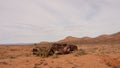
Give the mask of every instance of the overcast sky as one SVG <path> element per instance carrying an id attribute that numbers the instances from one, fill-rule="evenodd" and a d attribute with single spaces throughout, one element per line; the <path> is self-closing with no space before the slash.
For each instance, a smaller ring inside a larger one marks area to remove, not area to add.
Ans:
<path id="1" fill-rule="evenodd" d="M 0 0 L 0 43 L 28 43 L 46 41 L 57 41 L 64 38 L 64 37 L 69 36 L 81 37 L 86 36 L 95 37 L 102 34 L 110 34 L 115 33 L 120 31 L 120 0 Z"/>

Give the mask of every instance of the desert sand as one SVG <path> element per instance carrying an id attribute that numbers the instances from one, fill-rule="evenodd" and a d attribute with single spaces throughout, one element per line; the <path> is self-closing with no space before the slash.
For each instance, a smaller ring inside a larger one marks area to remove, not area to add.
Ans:
<path id="1" fill-rule="evenodd" d="M 83 49 L 86 53 L 87 54 L 80 55 L 76 55 L 76 53 L 74 53 L 63 55 L 57 55 L 57 57 L 51 56 L 46 58 L 42 58 L 38 56 L 32 55 L 32 47 L 33 49 L 34 45 L 27 46 L 13 45 L 15 46 L 8 45 L 10 46 L 5 46 L 1 45 L 0 48 L 0 67 L 5 68 L 120 68 L 120 46 L 119 44 L 117 45 L 76 45 L 80 48 L 78 49 Z"/>

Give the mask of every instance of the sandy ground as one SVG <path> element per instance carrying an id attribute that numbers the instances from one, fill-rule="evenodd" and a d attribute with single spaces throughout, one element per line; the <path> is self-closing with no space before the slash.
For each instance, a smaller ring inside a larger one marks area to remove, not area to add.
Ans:
<path id="1" fill-rule="evenodd" d="M 120 68 L 120 45 L 118 44 L 116 45 L 78 45 L 79 49 L 83 49 L 86 53 L 85 55 L 83 54 L 84 55 L 79 55 L 79 53 L 77 54 L 76 52 L 74 53 L 69 54 L 65 55 L 57 55 L 57 57 L 51 56 L 47 58 L 35 57 L 37 56 L 32 55 L 32 48 L 35 46 L 16 46 L 18 45 L 10 46 L 2 46 L 1 44 L 0 49 L 0 68 Z"/>

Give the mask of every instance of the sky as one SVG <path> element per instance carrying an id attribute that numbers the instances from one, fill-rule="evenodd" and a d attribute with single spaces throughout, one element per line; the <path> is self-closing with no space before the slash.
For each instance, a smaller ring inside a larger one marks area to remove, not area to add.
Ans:
<path id="1" fill-rule="evenodd" d="M 120 0 L 0 0 L 0 44 L 9 43 L 32 43 L 44 41 L 57 41 L 64 38 L 68 36 L 81 37 L 87 36 L 94 37 L 98 36 L 102 34 L 110 34 L 115 33 L 120 31 Z"/>

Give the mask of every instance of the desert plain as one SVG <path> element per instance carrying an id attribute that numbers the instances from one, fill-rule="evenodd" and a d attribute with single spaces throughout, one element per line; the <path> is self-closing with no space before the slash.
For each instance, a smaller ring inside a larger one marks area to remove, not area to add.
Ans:
<path id="1" fill-rule="evenodd" d="M 82 38 L 82 41 L 79 41 L 75 42 L 76 40 L 80 40 L 81 38 L 80 39 L 72 37 L 68 37 L 65 39 L 57 42 L 63 42 L 63 41 L 67 43 L 72 43 L 74 39 L 75 40 L 74 42 L 78 48 L 78 51 L 73 52 L 73 53 L 61 55 L 51 56 L 43 58 L 39 56 L 36 56 L 32 54 L 32 49 L 37 45 L 33 44 L 12 44 L 1 44 L 0 47 L 0 68 L 120 68 L 120 46 L 119 41 L 120 37 L 120 33 L 116 33 L 116 34 L 100 36 L 96 38 L 98 39 L 94 38 L 94 40 L 102 41 L 100 43 L 96 42 L 89 38 L 88 37 Z M 79 50 L 82 50 L 82 52 L 79 52 Z M 42 46 L 40 45 L 38 44 L 38 46 Z M 83 42 L 85 42 L 84 43 L 80 43 Z M 86 41 L 87 44 L 85 44 Z M 90 41 L 91 40 L 93 41 Z"/>

